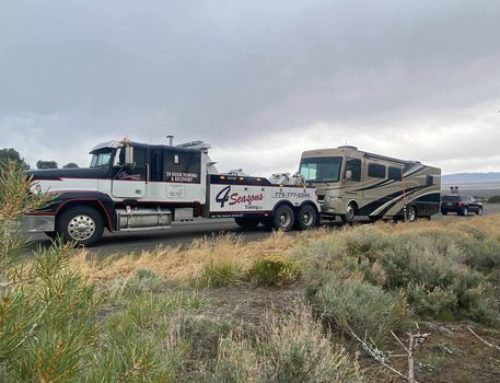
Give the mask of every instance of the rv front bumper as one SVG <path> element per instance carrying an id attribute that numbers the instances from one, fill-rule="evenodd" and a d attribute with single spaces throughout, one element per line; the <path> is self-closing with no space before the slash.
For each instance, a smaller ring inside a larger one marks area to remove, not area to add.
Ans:
<path id="1" fill-rule="evenodd" d="M 21 224 L 22 231 L 25 233 L 50 232 L 55 231 L 55 215 L 27 215 L 23 217 Z"/>

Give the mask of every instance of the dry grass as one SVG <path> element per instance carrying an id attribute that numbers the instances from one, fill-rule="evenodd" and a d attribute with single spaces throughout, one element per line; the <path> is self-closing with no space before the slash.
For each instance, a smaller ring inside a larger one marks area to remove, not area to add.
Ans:
<path id="1" fill-rule="evenodd" d="M 140 254 L 116 254 L 104 259 L 98 259 L 91 253 L 85 250 L 80 251 L 70 262 L 70 266 L 81 275 L 90 281 L 109 280 L 117 278 L 128 278 L 134 275 L 138 269 L 151 269 L 168 282 L 182 282 L 192 280 L 198 277 L 203 268 L 209 265 L 225 265 L 234 266 L 242 270 L 249 270 L 257 259 L 271 256 L 276 257 L 286 257 L 291 251 L 299 245 L 303 246 L 329 236 L 343 236 L 352 230 L 351 226 L 333 232 L 323 229 L 304 232 L 292 236 L 279 232 L 272 233 L 267 239 L 256 242 L 243 242 L 239 236 L 233 235 L 226 235 L 211 239 L 203 239 L 195 240 L 188 248 L 174 247 L 160 247 L 153 251 L 144 251 Z M 409 233 L 418 234 L 428 233 L 457 235 L 457 238 L 466 237 L 482 236 L 500 240 L 500 215 L 491 215 L 483 217 L 470 217 L 466 219 L 430 221 L 422 220 L 415 223 L 408 223 L 390 224 L 381 222 L 371 226 L 368 230 L 377 235 L 385 235 Z M 367 230 L 367 225 L 362 225 L 361 230 Z"/>
<path id="2" fill-rule="evenodd" d="M 257 259 L 271 256 L 276 257 L 286 256 L 290 250 L 299 244 L 303 245 L 329 235 L 327 230 L 317 230 L 297 234 L 293 236 L 278 232 L 273 233 L 263 241 L 244 243 L 239 236 L 229 235 L 220 236 L 215 239 L 202 239 L 196 240 L 187 248 L 160 247 L 153 251 L 143 251 L 140 255 L 128 254 L 130 255 L 116 254 L 104 259 L 98 259 L 90 253 L 84 250 L 80 251 L 70 262 L 70 266 L 85 278 L 92 281 L 107 280 L 132 277 L 139 269 L 148 269 L 152 270 L 168 282 L 182 282 L 191 280 L 199 276 L 206 265 L 234 265 L 243 270 L 249 270 Z"/>

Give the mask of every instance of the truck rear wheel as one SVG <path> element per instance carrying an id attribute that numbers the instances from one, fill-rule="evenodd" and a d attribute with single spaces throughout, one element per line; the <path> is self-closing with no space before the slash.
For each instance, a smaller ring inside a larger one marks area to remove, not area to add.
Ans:
<path id="1" fill-rule="evenodd" d="M 298 214 L 297 221 L 297 225 L 300 230 L 307 230 L 315 227 L 317 223 L 318 216 L 316 210 L 310 205 L 304 205 L 300 210 Z"/>
<path id="2" fill-rule="evenodd" d="M 104 222 L 100 213 L 94 208 L 86 206 L 76 206 L 63 212 L 57 220 L 56 227 L 56 232 L 60 235 L 64 242 L 72 242 L 78 245 L 92 246 L 98 242 L 102 236 L 104 228 Z"/>
<path id="3" fill-rule="evenodd" d="M 235 218 L 234 219 L 236 224 L 242 228 L 243 229 L 254 229 L 258 226 L 259 222 L 259 220 L 255 218 L 241 217 L 237 217 Z"/>
<path id="4" fill-rule="evenodd" d="M 289 231 L 293 228 L 295 219 L 293 209 L 286 205 L 280 205 L 275 211 L 273 217 L 273 225 L 276 230 Z"/>

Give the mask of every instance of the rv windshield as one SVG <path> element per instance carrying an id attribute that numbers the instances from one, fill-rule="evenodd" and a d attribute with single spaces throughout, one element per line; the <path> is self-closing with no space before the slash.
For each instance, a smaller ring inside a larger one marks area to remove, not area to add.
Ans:
<path id="1" fill-rule="evenodd" d="M 109 166 L 112 158 L 113 158 L 114 149 L 110 148 L 105 148 L 107 149 L 102 149 L 91 153 L 93 154 L 90 166 L 92 168 L 98 167 Z"/>
<path id="2" fill-rule="evenodd" d="M 342 157 L 319 157 L 315 158 L 307 158 L 301 160 L 300 169 L 300 173 L 307 182 L 316 183 L 330 183 L 339 182 L 341 166 L 342 164 Z"/>

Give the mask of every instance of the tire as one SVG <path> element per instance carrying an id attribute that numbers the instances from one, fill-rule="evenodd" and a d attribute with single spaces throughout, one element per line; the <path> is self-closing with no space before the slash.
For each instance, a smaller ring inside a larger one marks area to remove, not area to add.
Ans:
<path id="1" fill-rule="evenodd" d="M 77 206 L 64 211 L 58 218 L 56 224 L 56 231 L 63 240 L 65 242 L 72 242 L 79 246 L 91 246 L 95 244 L 101 239 L 104 229 L 104 222 L 100 213 L 94 208 L 86 206 Z"/>
<path id="2" fill-rule="evenodd" d="M 464 207 L 459 213 L 460 216 L 467 216 L 468 214 L 468 208 L 466 207 Z"/>
<path id="3" fill-rule="evenodd" d="M 479 217 L 480 216 L 483 214 L 483 208 L 481 207 L 479 207 L 476 213 Z"/>
<path id="4" fill-rule="evenodd" d="M 300 210 L 297 217 L 297 225 L 300 230 L 307 230 L 311 229 L 315 227 L 317 223 L 318 217 L 316 210 L 313 206 L 309 205 L 304 205 Z"/>
<path id="5" fill-rule="evenodd" d="M 295 220 L 294 213 L 291 207 L 287 205 L 280 205 L 275 211 L 273 215 L 273 227 L 277 230 L 281 230 L 286 232 L 292 230 Z"/>
<path id="6" fill-rule="evenodd" d="M 447 211 L 441 211 L 441 214 L 446 216 L 448 213 Z"/>
<path id="7" fill-rule="evenodd" d="M 255 229 L 259 224 L 259 220 L 255 218 L 241 217 L 238 217 L 234 218 L 236 224 L 242 228 L 243 229 Z"/>
<path id="8" fill-rule="evenodd" d="M 352 202 L 348 204 L 346 208 L 346 214 L 341 216 L 342 221 L 347 224 L 352 225 L 354 222 L 357 211 L 356 205 Z"/>
<path id="9" fill-rule="evenodd" d="M 407 208 L 407 213 L 406 211 L 407 217 L 407 221 L 410 222 L 415 222 L 417 219 L 417 211 L 415 206 L 411 205 Z"/>

